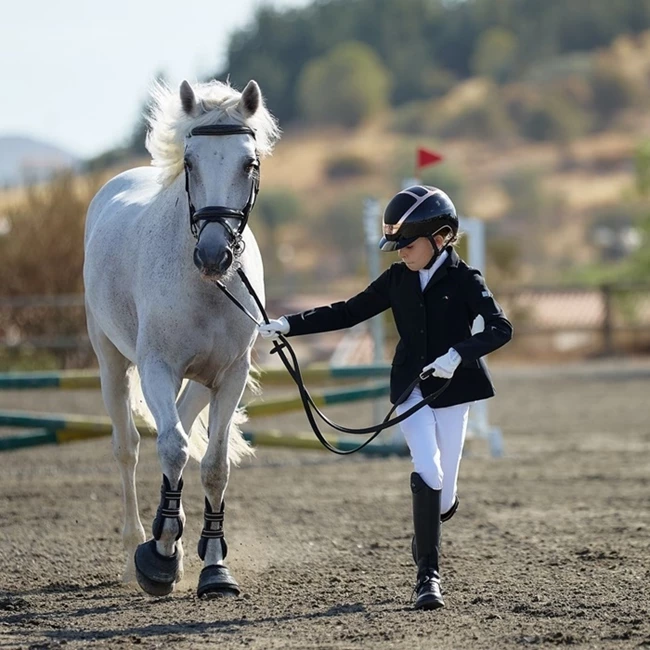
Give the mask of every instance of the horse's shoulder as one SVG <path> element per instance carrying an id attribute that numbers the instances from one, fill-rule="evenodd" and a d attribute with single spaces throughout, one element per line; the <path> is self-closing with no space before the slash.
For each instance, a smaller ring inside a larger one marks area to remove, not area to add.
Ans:
<path id="1" fill-rule="evenodd" d="M 113 178 L 107 185 L 112 185 L 115 190 L 123 192 L 131 190 L 139 192 L 156 193 L 160 190 L 160 185 L 158 182 L 157 170 L 151 167 L 138 167 L 124 171 Z"/>
<path id="2" fill-rule="evenodd" d="M 97 194 L 93 202 L 98 203 L 104 208 L 110 203 L 147 204 L 160 190 L 160 186 L 155 169 L 147 167 L 139 167 L 127 170 L 115 176 L 106 183 Z"/>
<path id="3" fill-rule="evenodd" d="M 160 189 L 155 168 L 139 167 L 122 172 L 108 181 L 94 197 L 89 207 L 86 223 L 86 241 L 98 222 L 108 223 L 119 222 L 122 229 L 125 219 L 129 219 L 135 214 L 151 203 Z"/>

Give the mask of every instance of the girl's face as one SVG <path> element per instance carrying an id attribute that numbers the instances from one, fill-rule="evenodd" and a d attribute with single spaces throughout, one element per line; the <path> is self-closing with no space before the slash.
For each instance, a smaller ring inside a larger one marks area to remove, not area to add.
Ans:
<path id="1" fill-rule="evenodd" d="M 429 262 L 433 254 L 433 248 L 430 241 L 424 237 L 420 237 L 409 245 L 398 250 L 398 254 L 400 258 L 411 271 L 418 271 L 424 268 Z M 444 242 L 444 238 L 437 234 L 434 238 L 438 247 L 442 246 Z"/>

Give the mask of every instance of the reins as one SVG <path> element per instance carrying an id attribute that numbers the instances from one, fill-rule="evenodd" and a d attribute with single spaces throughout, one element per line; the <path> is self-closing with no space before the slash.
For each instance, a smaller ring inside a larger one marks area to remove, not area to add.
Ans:
<path id="1" fill-rule="evenodd" d="M 391 418 L 397 407 L 404 402 L 418 384 L 421 377 L 417 377 L 400 396 L 382 422 L 372 426 L 360 428 L 349 428 L 336 424 L 323 414 L 315 403 L 304 383 L 296 355 L 291 345 L 283 335 L 278 334 L 279 343 L 275 339 L 271 354 L 277 353 L 298 389 L 306 416 L 316 437 L 325 448 L 338 455 L 349 455 L 359 451 L 371 443 L 383 430 L 400 423 L 422 408 L 430 404 L 446 390 L 452 380 L 447 380 L 440 389 L 428 396 L 400 415 L 392 419 Z M 374 434 L 360 445 L 350 450 L 341 450 L 329 443 L 322 433 L 314 416 L 314 412 L 329 426 L 340 432 L 355 435 Z M 270 322 L 265 309 L 243 270 L 239 268 L 237 273 L 248 291 L 253 298 L 265 322 Z M 217 285 L 223 292 L 241 311 L 257 325 L 261 324 L 238 299 L 230 292 L 222 282 L 218 280 Z M 290 361 L 285 353 L 285 348 L 290 356 Z"/>

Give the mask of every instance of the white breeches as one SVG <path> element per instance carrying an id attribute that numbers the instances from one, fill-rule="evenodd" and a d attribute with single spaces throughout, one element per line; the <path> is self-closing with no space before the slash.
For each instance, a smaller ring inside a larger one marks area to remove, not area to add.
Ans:
<path id="1" fill-rule="evenodd" d="M 467 429 L 470 402 L 449 407 L 431 409 L 428 405 L 424 407 L 399 424 L 410 450 L 414 469 L 430 488 L 442 490 L 440 510 L 444 513 L 450 510 L 454 503 L 457 491 L 457 481 L 461 457 Z M 406 401 L 397 407 L 397 414 L 401 414 L 423 399 L 420 389 L 416 386 Z"/>

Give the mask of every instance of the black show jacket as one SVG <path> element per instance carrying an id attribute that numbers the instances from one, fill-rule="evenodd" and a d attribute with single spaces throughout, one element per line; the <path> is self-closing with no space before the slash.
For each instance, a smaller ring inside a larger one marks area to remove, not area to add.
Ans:
<path id="1" fill-rule="evenodd" d="M 419 273 L 409 270 L 403 262 L 395 263 L 368 286 L 365 290 L 348 300 L 287 316 L 290 327 L 289 336 L 302 335 L 348 328 L 391 308 L 400 338 L 393 357 L 390 381 L 390 399 L 393 404 L 425 366 L 446 353 L 452 346 L 462 358 L 449 386 L 432 404 L 433 408 L 445 407 L 492 397 L 496 393 L 482 357 L 506 344 L 512 337 L 513 328 L 487 287 L 481 273 L 461 260 L 453 248 L 449 246 L 447 259 L 434 274 L 422 292 L 420 285 Z M 422 394 L 427 396 L 439 389 L 445 381 L 439 378 L 431 378 L 420 383 Z M 472 323 L 479 314 L 484 318 L 484 331 L 473 335 L 471 331 Z"/>

